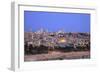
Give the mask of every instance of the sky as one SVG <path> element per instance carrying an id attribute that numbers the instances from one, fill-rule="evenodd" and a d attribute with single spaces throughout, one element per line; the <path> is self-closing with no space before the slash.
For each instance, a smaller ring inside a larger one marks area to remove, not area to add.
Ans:
<path id="1" fill-rule="evenodd" d="M 48 32 L 56 32 L 60 30 L 63 30 L 65 32 L 90 32 L 90 14 L 80 13 L 72 13 L 56 12 L 51 12 L 35 11 L 24 11 L 24 30 L 25 32 L 29 32 L 30 30 L 34 32 L 39 30 L 41 29 L 48 30 Z"/>

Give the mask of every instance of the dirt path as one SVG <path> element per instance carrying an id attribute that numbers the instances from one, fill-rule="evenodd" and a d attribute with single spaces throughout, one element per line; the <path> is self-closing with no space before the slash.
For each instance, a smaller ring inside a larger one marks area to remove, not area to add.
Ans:
<path id="1" fill-rule="evenodd" d="M 51 60 L 57 60 L 70 59 L 79 59 L 90 58 L 90 52 L 88 51 L 82 51 L 80 52 L 68 52 L 64 53 L 58 52 L 51 52 L 47 54 L 43 54 L 31 55 L 25 55 L 24 60 L 25 61 L 38 61 Z"/>

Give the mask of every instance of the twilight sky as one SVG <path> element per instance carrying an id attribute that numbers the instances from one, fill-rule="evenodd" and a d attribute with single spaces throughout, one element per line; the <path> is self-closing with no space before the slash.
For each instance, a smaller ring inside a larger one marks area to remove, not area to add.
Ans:
<path id="1" fill-rule="evenodd" d="M 35 11 L 24 11 L 24 31 L 28 32 L 29 30 L 30 32 L 30 28 L 33 32 L 36 31 L 37 31 L 41 29 L 48 30 L 50 32 L 56 32 L 60 30 L 62 30 L 66 32 L 90 32 L 90 14 L 76 13 L 68 13 L 54 12 L 49 12 Z"/>

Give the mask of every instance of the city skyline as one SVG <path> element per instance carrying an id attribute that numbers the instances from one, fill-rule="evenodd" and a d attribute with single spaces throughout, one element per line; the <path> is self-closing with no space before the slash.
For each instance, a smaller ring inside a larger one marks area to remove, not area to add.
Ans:
<path id="1" fill-rule="evenodd" d="M 41 29 L 42 27 L 42 29 L 47 31 L 50 32 L 59 32 L 57 31 L 61 30 L 65 32 L 90 32 L 90 14 L 78 13 L 68 13 L 54 12 L 49 12 L 35 11 L 24 11 L 24 30 L 25 32 L 29 32 L 31 28 L 31 31 L 35 32 Z"/>

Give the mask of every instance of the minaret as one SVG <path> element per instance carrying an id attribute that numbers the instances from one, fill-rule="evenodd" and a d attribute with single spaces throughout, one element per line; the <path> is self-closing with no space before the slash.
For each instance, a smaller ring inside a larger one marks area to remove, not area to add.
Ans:
<path id="1" fill-rule="evenodd" d="M 30 28 L 30 38 L 32 41 L 33 37 L 32 28 Z"/>
<path id="2" fill-rule="evenodd" d="M 40 31 L 42 34 L 44 32 L 43 28 L 41 28 Z"/>

